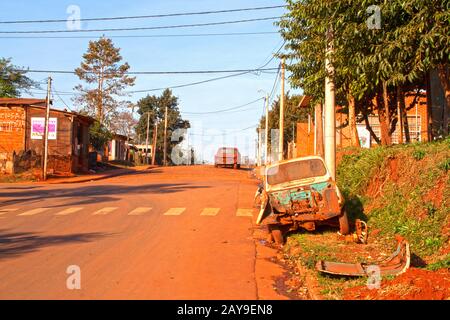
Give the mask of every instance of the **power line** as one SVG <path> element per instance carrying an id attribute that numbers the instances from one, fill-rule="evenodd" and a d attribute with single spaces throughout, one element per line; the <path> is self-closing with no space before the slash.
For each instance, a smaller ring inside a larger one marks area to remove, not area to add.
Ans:
<path id="1" fill-rule="evenodd" d="M 184 114 L 194 115 L 213 114 L 217 113 L 221 113 L 229 111 L 238 109 L 255 103 L 262 100 L 264 98 L 259 98 L 257 99 L 252 101 L 241 105 L 224 109 L 211 111 L 205 112 L 180 112 Z"/>
<path id="2" fill-rule="evenodd" d="M 227 132 L 225 131 L 221 134 L 198 134 L 190 133 L 190 135 L 197 136 L 205 136 L 212 137 L 219 136 L 223 136 L 227 134 L 232 134 L 248 130 L 257 127 L 257 125 L 252 125 L 252 126 L 241 129 L 231 131 Z"/>
<path id="3" fill-rule="evenodd" d="M 185 74 L 203 74 L 226 73 L 230 73 L 251 72 L 268 71 L 277 70 L 277 68 L 258 68 L 254 69 L 246 69 L 224 70 L 208 70 L 186 71 L 144 71 L 126 72 L 123 74 L 132 75 L 162 75 Z M 76 74 L 76 71 L 62 70 L 41 70 L 32 69 L 28 70 L 23 70 L 24 72 L 31 73 L 42 73 L 63 74 Z M 114 75 L 117 73 L 110 73 L 106 72 L 108 73 L 104 73 L 105 76 Z M 86 73 L 92 74 L 96 72 L 91 71 L 91 72 L 87 71 Z"/>
<path id="4" fill-rule="evenodd" d="M 266 10 L 280 8 L 284 8 L 284 5 L 279 5 L 275 6 L 255 7 L 247 8 L 229 9 L 212 11 L 192 12 L 171 13 L 165 14 L 144 15 L 132 16 L 107 17 L 97 18 L 88 18 L 76 19 L 76 21 L 101 21 L 116 20 L 139 19 L 156 18 L 169 17 L 180 16 L 199 15 L 203 15 L 223 13 L 227 13 L 247 11 Z M 4 21 L 0 21 L 0 24 L 20 24 L 43 23 L 50 23 L 65 22 L 69 19 L 59 19 L 37 20 L 26 20 Z"/>
<path id="5" fill-rule="evenodd" d="M 165 26 L 142 27 L 122 28 L 93 29 L 67 30 L 69 29 L 61 30 L 39 30 L 17 31 L 0 31 L 0 34 L 33 34 L 56 33 L 75 33 L 98 32 L 104 32 L 127 31 L 156 30 L 163 29 L 185 28 L 192 27 L 198 27 L 211 26 L 233 24 L 252 22 L 259 21 L 275 20 L 282 18 L 279 16 L 277 17 L 269 17 L 248 19 L 216 22 L 192 24 L 173 25 Z"/>
<path id="6" fill-rule="evenodd" d="M 278 34 L 278 32 L 273 31 L 265 31 L 261 32 L 241 32 L 219 33 L 208 33 L 186 34 L 166 34 L 144 35 L 108 35 L 108 38 L 155 38 L 188 37 L 207 37 L 230 36 L 242 36 L 259 35 Z M 90 36 L 0 36 L 0 39 L 96 39 L 101 37 L 105 35 L 94 35 Z"/>

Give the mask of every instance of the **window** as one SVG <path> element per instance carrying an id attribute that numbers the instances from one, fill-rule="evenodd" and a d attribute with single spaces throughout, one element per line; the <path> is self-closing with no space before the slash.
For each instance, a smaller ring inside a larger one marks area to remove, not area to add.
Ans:
<path id="1" fill-rule="evenodd" d="M 271 168 L 268 170 L 267 175 L 268 183 L 272 185 L 291 181 L 296 180 L 305 179 L 314 177 L 326 175 L 326 169 L 322 160 L 318 159 L 309 159 L 311 160 L 306 160 L 284 163 Z"/>

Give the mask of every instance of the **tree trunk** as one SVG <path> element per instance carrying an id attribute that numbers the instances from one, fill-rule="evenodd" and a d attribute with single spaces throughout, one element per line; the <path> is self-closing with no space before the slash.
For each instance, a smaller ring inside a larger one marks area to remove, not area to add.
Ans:
<path id="1" fill-rule="evenodd" d="M 404 99 L 402 90 L 401 85 L 397 85 L 397 116 L 398 132 L 397 130 L 398 138 L 398 142 L 399 144 L 403 144 L 403 123 L 404 125 L 403 118 L 403 114 L 402 105 L 401 101 Z"/>
<path id="2" fill-rule="evenodd" d="M 387 88 L 385 82 L 383 84 L 383 88 L 382 92 L 377 92 L 376 102 L 376 106 L 378 114 L 380 126 L 380 135 L 381 145 L 391 145 L 390 127 L 389 110 L 388 105 Z"/>
<path id="3" fill-rule="evenodd" d="M 401 93 L 400 106 L 401 116 L 402 114 L 403 125 L 405 137 L 405 142 L 410 144 L 411 140 L 409 126 L 406 108 L 405 99 L 405 92 L 404 92 L 402 87 L 400 87 Z"/>
<path id="4" fill-rule="evenodd" d="M 349 93 L 347 98 L 348 100 L 349 121 L 350 133 L 351 141 L 351 145 L 359 148 L 360 146 L 359 138 L 356 123 L 356 110 L 355 99 L 351 93 Z"/>
<path id="5" fill-rule="evenodd" d="M 427 117 L 427 141 L 431 141 L 434 139 L 435 133 L 433 122 L 433 118 L 432 116 L 433 112 L 432 107 L 431 90 L 430 75 L 430 71 L 427 71 L 425 76 L 426 88 L 426 97 Z"/>
<path id="6" fill-rule="evenodd" d="M 438 73 L 441 84 L 444 91 L 445 96 L 446 106 L 444 106 L 443 115 L 443 132 L 444 136 L 447 136 L 449 132 L 448 129 L 448 118 L 450 106 L 450 74 L 448 64 L 440 64 L 438 68 Z"/>
<path id="7" fill-rule="evenodd" d="M 315 109 L 315 116 L 316 136 L 316 154 L 322 157 L 324 156 L 324 151 L 323 132 L 323 124 L 322 113 L 323 115 L 322 107 L 323 109 L 322 104 L 316 104 Z"/>
<path id="8" fill-rule="evenodd" d="M 371 136 L 376 142 L 379 145 L 381 145 L 381 142 L 379 138 L 377 137 L 372 128 L 370 125 L 367 114 L 363 114 L 363 117 L 365 122 L 366 128 L 369 132 Z"/>

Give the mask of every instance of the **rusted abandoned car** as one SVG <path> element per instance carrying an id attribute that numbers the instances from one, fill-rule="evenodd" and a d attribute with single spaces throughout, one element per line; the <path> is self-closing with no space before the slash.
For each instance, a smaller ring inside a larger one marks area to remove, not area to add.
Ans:
<path id="1" fill-rule="evenodd" d="M 322 158 L 317 156 L 311 156 L 290 160 L 267 166 L 264 173 L 264 186 L 261 190 L 261 208 L 257 223 L 267 225 L 272 238 L 278 244 L 282 244 L 286 233 L 301 228 L 311 231 L 315 230 L 317 225 L 326 224 L 334 226 L 339 226 L 341 234 L 349 234 L 349 225 L 347 215 L 343 207 L 343 198 L 336 184 L 332 179 Z"/>

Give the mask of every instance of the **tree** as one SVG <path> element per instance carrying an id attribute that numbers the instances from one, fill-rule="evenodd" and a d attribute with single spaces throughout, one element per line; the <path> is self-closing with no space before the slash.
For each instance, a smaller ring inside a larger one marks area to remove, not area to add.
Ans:
<path id="1" fill-rule="evenodd" d="M 137 122 L 134 118 L 132 112 L 126 111 L 122 111 L 117 114 L 117 116 L 114 116 L 112 123 L 111 121 L 110 130 L 115 133 L 120 134 L 131 138 L 135 137 L 134 130 L 137 124 Z"/>
<path id="2" fill-rule="evenodd" d="M 172 133 L 177 129 L 186 129 L 190 127 L 189 121 L 182 119 L 178 106 L 178 98 L 173 95 L 171 89 L 166 89 L 160 96 L 152 95 L 153 96 L 148 95 L 137 102 L 138 112 L 140 118 L 136 127 L 136 132 L 140 138 L 141 142 L 145 141 L 147 133 L 147 124 L 148 114 L 150 115 L 149 136 L 149 144 L 152 144 L 154 128 L 154 124 L 158 123 L 157 145 L 156 152 L 156 161 L 161 164 L 163 159 L 164 131 L 164 124 L 165 108 L 168 108 L 167 146 L 167 154 L 169 159 L 173 147 L 184 139 L 181 139 L 177 141 L 171 141 Z"/>
<path id="3" fill-rule="evenodd" d="M 299 122 L 306 122 L 308 119 L 308 114 L 311 114 L 312 111 L 308 108 L 300 108 L 299 105 L 303 97 L 304 96 L 298 95 L 294 95 L 290 96 L 288 92 L 285 97 L 285 108 L 284 131 L 284 145 L 283 149 L 286 157 L 286 155 L 288 148 L 288 143 L 294 140 L 293 131 L 294 127 L 294 135 L 296 130 L 296 124 Z M 278 97 L 272 104 L 271 108 L 269 111 L 269 133 L 268 142 L 269 148 L 271 145 L 271 129 L 279 129 L 280 98 Z M 261 117 L 260 122 L 259 128 L 265 128 L 265 115 Z"/>
<path id="4" fill-rule="evenodd" d="M 343 1 L 313 0 L 296 1 L 287 0 L 289 11 L 279 23 L 282 35 L 286 41 L 287 57 L 291 62 L 286 68 L 292 72 L 291 81 L 293 86 L 302 88 L 305 94 L 313 97 L 313 103 L 323 100 L 323 87 L 325 76 L 325 35 L 328 30 L 333 30 L 333 45 L 334 51 L 331 60 L 335 70 L 335 80 L 337 91 L 336 102 L 348 110 L 352 134 L 352 140 L 356 140 L 356 114 L 360 113 L 375 140 L 382 144 L 389 144 L 397 123 L 405 112 L 404 99 L 409 90 L 422 87 L 427 73 L 432 69 L 438 69 L 444 90 L 448 90 L 449 81 L 448 72 L 450 40 L 448 1 L 438 0 L 375 1 L 371 0 L 347 0 Z M 367 9 L 377 4 L 381 14 L 381 27 L 373 29 L 367 26 L 370 14 Z M 381 139 L 376 138 L 367 121 L 367 117 L 376 108 L 380 123 Z M 408 137 L 407 117 L 403 117 L 405 136 Z M 450 99 L 450 91 L 446 92 L 446 100 Z"/>
<path id="5" fill-rule="evenodd" d="M 112 137 L 112 135 L 110 131 L 98 121 L 95 121 L 93 125 L 90 126 L 90 130 L 89 135 L 90 143 L 94 149 L 98 151 L 102 151 L 103 147 L 105 146 Z"/>
<path id="6" fill-rule="evenodd" d="M 26 91 L 33 87 L 38 87 L 38 84 L 26 76 L 25 75 L 27 71 L 19 68 L 11 63 L 11 59 L 0 58 L 0 97 L 11 98 L 20 97 L 22 91 Z"/>
<path id="7" fill-rule="evenodd" d="M 126 87 L 134 85 L 135 78 L 127 75 L 130 66 L 126 63 L 120 64 L 122 57 L 120 54 L 120 48 L 115 48 L 111 39 L 103 37 L 96 41 L 90 41 L 87 52 L 83 56 L 83 60 L 79 68 L 75 69 L 75 72 L 80 79 L 86 82 L 88 86 L 78 85 L 74 88 L 79 92 L 79 96 L 75 98 L 75 102 L 83 107 L 91 116 L 95 116 L 98 121 L 104 125 L 109 125 L 114 114 L 119 108 L 130 102 L 118 100 L 118 97 L 126 95 L 123 91 Z"/>

